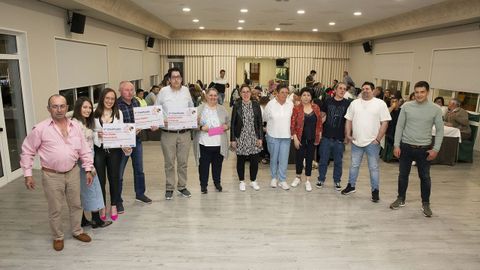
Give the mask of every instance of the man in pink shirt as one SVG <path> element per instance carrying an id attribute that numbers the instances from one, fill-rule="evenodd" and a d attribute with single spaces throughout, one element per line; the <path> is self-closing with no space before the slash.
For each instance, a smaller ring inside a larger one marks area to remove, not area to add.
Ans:
<path id="1" fill-rule="evenodd" d="M 32 169 L 34 157 L 38 152 L 42 168 L 42 184 L 48 203 L 49 221 L 54 239 L 53 246 L 56 251 L 62 250 L 64 245 L 64 235 L 62 229 L 61 211 L 63 202 L 66 198 L 70 213 L 70 220 L 73 237 L 82 242 L 90 242 L 91 238 L 83 232 L 81 225 L 82 210 L 80 199 L 80 178 L 79 169 L 76 165 L 78 159 L 81 159 L 83 166 L 87 173 L 87 184 L 91 185 L 93 178 L 91 171 L 93 166 L 92 153 L 84 138 L 80 126 L 66 118 L 67 106 L 66 99 L 60 95 L 54 95 L 49 98 L 47 108 L 52 117 L 37 124 L 25 139 L 22 146 L 21 163 L 24 173 L 26 187 L 30 190 L 34 190 L 36 185 L 32 175 Z"/>

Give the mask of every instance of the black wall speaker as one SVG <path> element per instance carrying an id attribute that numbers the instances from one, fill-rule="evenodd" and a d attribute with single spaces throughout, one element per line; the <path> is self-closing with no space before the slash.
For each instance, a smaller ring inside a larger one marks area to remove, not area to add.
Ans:
<path id="1" fill-rule="evenodd" d="M 84 32 L 85 24 L 86 20 L 86 16 L 83 15 L 78 13 L 73 12 L 72 15 L 70 23 L 70 31 L 76 33 L 83 34 Z"/>
<path id="2" fill-rule="evenodd" d="M 367 53 L 371 52 L 372 50 L 372 45 L 370 41 L 366 41 L 368 42 L 365 42 L 361 45 L 363 45 L 364 52 Z"/>
<path id="3" fill-rule="evenodd" d="M 147 47 L 152 48 L 154 47 L 155 39 L 156 38 L 151 37 L 147 37 L 147 43 L 146 41 Z"/>

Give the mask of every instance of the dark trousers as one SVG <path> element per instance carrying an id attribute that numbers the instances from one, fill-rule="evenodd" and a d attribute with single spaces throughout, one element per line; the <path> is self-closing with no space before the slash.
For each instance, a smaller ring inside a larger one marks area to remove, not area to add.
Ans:
<path id="1" fill-rule="evenodd" d="M 250 161 L 250 165 L 249 169 L 250 173 L 250 179 L 251 181 L 255 181 L 257 176 L 259 159 L 259 154 L 255 154 L 251 155 L 237 155 L 237 173 L 240 181 L 244 181 L 245 179 L 245 163 L 247 159 Z"/>
<path id="2" fill-rule="evenodd" d="M 123 178 L 125 169 L 129 158 L 132 157 L 132 162 L 134 181 L 134 189 L 136 196 L 140 196 L 144 195 L 146 187 L 145 186 L 145 177 L 143 169 L 143 148 L 141 139 L 137 135 L 136 143 L 136 147 L 133 147 L 130 156 L 126 156 L 121 150 L 121 160 L 119 170 L 120 179 L 119 182 L 119 189 L 117 201 L 121 203 L 123 202 L 122 196 L 123 184 Z"/>
<path id="3" fill-rule="evenodd" d="M 299 149 L 295 151 L 296 173 L 297 175 L 301 175 L 304 167 L 303 162 L 304 158 L 305 160 L 305 175 L 307 176 L 311 176 L 312 167 L 312 163 L 314 158 L 315 149 L 314 140 L 306 140 L 302 139 L 300 148 Z"/>
<path id="4" fill-rule="evenodd" d="M 94 145 L 94 150 L 95 154 L 94 159 L 94 166 L 96 170 L 99 180 L 102 191 L 104 203 L 106 202 L 106 180 L 108 175 L 108 177 L 110 196 L 110 201 L 111 205 L 116 205 L 118 196 L 119 188 L 119 167 L 121 159 L 122 150 L 117 148 L 111 149 L 105 149 L 95 146 Z"/>
<path id="5" fill-rule="evenodd" d="M 220 146 L 205 146 L 200 144 L 199 172 L 200 186 L 205 189 L 208 185 L 210 166 L 211 164 L 213 182 L 216 186 L 220 184 L 221 178 L 221 173 L 223 160 L 223 156 L 220 153 Z"/>
<path id="6" fill-rule="evenodd" d="M 400 147 L 401 149 L 401 154 L 399 160 L 399 166 L 398 189 L 398 196 L 405 200 L 407 188 L 408 188 L 409 176 L 412 164 L 412 160 L 416 162 L 418 173 L 420 179 L 421 191 L 422 202 L 429 202 L 430 195 L 431 189 L 430 166 L 430 162 L 426 159 L 428 155 L 427 148 L 414 148 L 406 144 L 402 143 Z"/>

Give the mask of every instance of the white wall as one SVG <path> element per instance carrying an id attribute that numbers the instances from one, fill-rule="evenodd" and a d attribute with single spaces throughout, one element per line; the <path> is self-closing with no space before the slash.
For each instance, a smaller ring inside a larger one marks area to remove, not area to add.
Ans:
<path id="1" fill-rule="evenodd" d="M 35 117 L 34 122 L 38 122 L 48 116 L 45 106 L 47 97 L 58 92 L 59 85 L 57 75 L 55 44 L 55 38 L 73 39 L 91 43 L 107 45 L 108 58 L 108 86 L 117 89 L 119 82 L 123 80 L 120 67 L 129 63 L 124 63 L 120 57 L 120 47 L 141 50 L 143 57 L 143 64 L 142 87 L 149 89 L 150 82 L 149 78 L 152 72 L 151 62 L 159 63 L 157 59 L 151 61 L 146 59 L 153 57 L 159 57 L 157 44 L 153 49 L 146 49 L 144 35 L 87 17 L 84 34 L 71 33 L 66 23 L 66 11 L 57 7 L 33 0 L 25 0 L 19 1 L 7 0 L 0 2 L 0 9 L 3 13 L 0 17 L 0 29 L 22 32 L 26 33 L 29 58 L 31 81 L 33 88 L 32 95 Z"/>
<path id="2" fill-rule="evenodd" d="M 357 84 L 367 81 L 371 81 L 375 82 L 375 70 L 374 63 L 378 63 L 382 61 L 376 61 L 377 54 L 381 55 L 401 52 L 405 53 L 413 53 L 413 64 L 406 73 L 412 73 L 411 87 L 414 83 L 421 80 L 431 81 L 432 59 L 434 50 L 442 49 L 474 47 L 480 46 L 480 31 L 478 23 L 418 33 L 417 33 L 382 39 L 374 40 L 373 51 L 371 54 L 365 54 L 361 43 L 351 45 L 350 50 L 349 73 Z M 480 76 L 468 76 L 468 78 L 462 78 L 463 74 L 453 74 L 456 80 L 465 80 L 474 81 L 480 90 Z M 480 151 L 480 140 L 478 135 L 477 137 L 475 149 Z M 447 89 L 455 91 L 464 91 L 464 89 Z"/>

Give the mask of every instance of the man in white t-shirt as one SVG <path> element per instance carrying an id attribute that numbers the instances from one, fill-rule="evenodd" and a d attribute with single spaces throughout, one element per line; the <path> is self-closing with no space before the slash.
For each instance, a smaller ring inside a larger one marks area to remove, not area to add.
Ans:
<path id="1" fill-rule="evenodd" d="M 348 142 L 352 142 L 351 147 L 351 163 L 349 171 L 349 179 L 347 187 L 340 193 L 347 195 L 355 192 L 355 186 L 364 152 L 367 154 L 368 164 L 370 175 L 372 198 L 373 202 L 379 202 L 379 162 L 380 142 L 384 135 L 388 127 L 388 123 L 391 119 L 389 111 L 384 101 L 379 99 L 374 98 L 373 94 L 374 84 L 370 82 L 365 82 L 362 86 L 361 98 L 354 100 L 348 108 L 345 116 L 346 120 L 345 136 Z"/>

